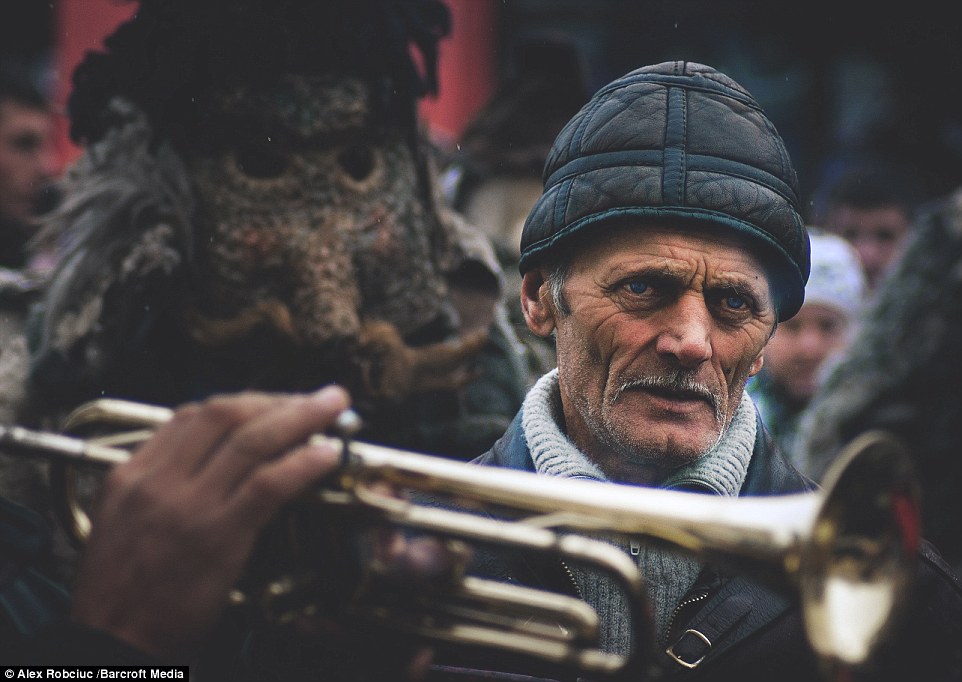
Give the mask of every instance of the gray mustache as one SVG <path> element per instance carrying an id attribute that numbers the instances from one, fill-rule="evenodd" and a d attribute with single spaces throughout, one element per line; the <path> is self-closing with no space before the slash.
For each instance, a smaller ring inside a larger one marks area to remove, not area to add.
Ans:
<path id="1" fill-rule="evenodd" d="M 722 420 L 720 401 L 716 393 L 704 384 L 697 381 L 689 374 L 683 371 L 675 371 L 659 376 L 647 376 L 634 378 L 624 381 L 616 392 L 615 401 L 626 391 L 633 389 L 652 389 L 679 394 L 683 394 L 704 400 L 711 406 L 715 413 L 717 419 Z"/>

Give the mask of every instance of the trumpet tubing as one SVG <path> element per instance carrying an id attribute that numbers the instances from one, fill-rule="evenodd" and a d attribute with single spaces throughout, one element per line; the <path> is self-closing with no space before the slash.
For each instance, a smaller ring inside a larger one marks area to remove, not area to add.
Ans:
<path id="1" fill-rule="evenodd" d="M 337 474 L 315 491 L 316 505 L 354 507 L 396 524 L 456 538 L 559 555 L 606 569 L 643 612 L 643 580 L 633 562 L 617 549 L 588 535 L 624 536 L 656 543 L 745 571 L 790 589 L 800 600 L 808 640 L 827 666 L 855 667 L 869 662 L 897 617 L 912 574 L 918 543 L 918 487 L 907 454 L 899 443 L 883 432 L 870 432 L 852 441 L 826 476 L 821 490 L 777 497 L 727 498 L 601 482 L 553 478 L 526 472 L 487 467 L 350 440 L 350 434 L 314 436 L 315 441 L 336 442 L 344 457 Z M 66 420 L 69 429 L 98 421 L 148 429 L 84 441 L 14 428 L 0 431 L 0 440 L 76 462 L 110 466 L 126 458 L 127 450 L 172 416 L 168 409 L 103 399 L 80 407 Z M 515 625 L 494 631 L 472 624 L 430 629 L 422 624 L 410 629 L 445 641 L 496 641 L 505 650 L 537 651 L 554 663 L 578 661 L 587 673 L 604 675 L 620 669 L 627 661 L 594 649 L 574 648 L 569 641 L 550 644 Z M 510 596 L 512 608 L 551 613 L 546 622 L 568 618 L 572 628 L 584 634 L 583 608 L 553 597 L 516 593 Z M 479 507 L 507 518 L 498 521 L 476 513 L 439 508 L 383 493 L 385 482 L 393 489 L 409 490 L 449 500 L 453 507 Z M 497 594 L 508 600 L 507 592 L 482 583 L 470 582 L 472 599 Z M 341 422 L 343 432 L 353 431 L 347 420 Z"/>

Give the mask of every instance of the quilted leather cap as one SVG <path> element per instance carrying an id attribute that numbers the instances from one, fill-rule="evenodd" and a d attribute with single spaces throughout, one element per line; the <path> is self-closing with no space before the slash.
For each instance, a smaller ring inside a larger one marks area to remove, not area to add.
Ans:
<path id="1" fill-rule="evenodd" d="M 726 231 L 746 237 L 766 264 L 780 321 L 793 316 L 801 306 L 809 273 L 809 239 L 798 209 L 798 180 L 781 137 L 750 93 L 730 78 L 707 65 L 679 61 L 638 68 L 599 90 L 559 134 L 545 163 L 543 193 L 527 218 L 522 235 L 520 269 L 523 275 L 560 244 L 617 223 L 652 224 Z"/>

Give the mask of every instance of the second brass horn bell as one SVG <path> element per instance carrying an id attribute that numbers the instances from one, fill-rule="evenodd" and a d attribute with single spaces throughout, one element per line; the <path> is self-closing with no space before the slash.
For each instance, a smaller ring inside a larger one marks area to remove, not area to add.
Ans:
<path id="1" fill-rule="evenodd" d="M 897 620 L 912 575 L 919 543 L 918 486 L 907 454 L 897 440 L 882 432 L 869 432 L 852 441 L 827 472 L 822 491 L 774 497 L 727 498 L 606 483 L 540 476 L 532 473 L 485 467 L 323 435 L 314 438 L 338 438 L 344 450 L 344 465 L 305 504 L 338 509 L 453 538 L 558 555 L 567 560 L 601 567 L 631 598 L 636 616 L 644 612 L 643 580 L 633 562 L 618 549 L 586 535 L 631 537 L 673 548 L 780 585 L 800 601 L 807 638 L 827 669 L 868 665 Z M 602 651 L 591 641 L 597 625 L 593 610 L 570 598 L 467 577 L 446 596 L 471 594 L 456 606 L 424 602 L 425 616 L 391 613 L 373 604 L 368 612 L 429 640 L 477 645 L 531 658 L 596 677 L 618 676 L 649 652 L 636 650 L 634 660 Z M 84 441 L 14 428 L 0 430 L 0 442 L 59 456 L 74 463 L 93 462 L 111 465 L 127 456 L 123 449 L 148 434 L 127 432 Z M 70 428 L 95 422 L 152 427 L 170 419 L 170 410 L 121 401 L 103 400 L 83 405 L 67 420 Z M 449 499 L 454 507 L 480 508 L 482 513 L 462 512 L 416 504 L 381 492 L 383 484 Z M 285 575 L 266 587 L 283 593 L 286 601 L 308 598 L 312 591 L 285 590 Z M 64 490 L 71 518 L 80 513 L 71 492 Z M 496 509 L 513 517 L 508 522 L 487 518 L 487 511 Z M 519 618 L 492 618 L 503 610 Z"/>

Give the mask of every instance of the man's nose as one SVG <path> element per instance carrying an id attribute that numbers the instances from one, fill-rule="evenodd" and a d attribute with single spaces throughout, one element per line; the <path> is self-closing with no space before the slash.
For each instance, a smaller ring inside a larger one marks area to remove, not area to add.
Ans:
<path id="1" fill-rule="evenodd" d="M 798 354 L 802 359 L 821 362 L 827 354 L 829 344 L 824 333 L 817 329 L 813 328 L 809 329 L 803 329 L 798 339 Z"/>
<path id="2" fill-rule="evenodd" d="M 672 356 L 684 367 L 696 367 L 712 358 L 711 333 L 712 321 L 711 314 L 702 298 L 695 295 L 684 295 L 676 303 L 663 311 L 662 320 L 663 327 L 657 338 L 656 349 L 658 353 Z"/>
<path id="3" fill-rule="evenodd" d="M 874 271 L 879 269 L 884 265 L 885 257 L 885 251 L 877 242 L 867 237 L 863 237 L 852 241 L 862 266 L 868 271 Z"/>
<path id="4" fill-rule="evenodd" d="M 52 144 L 47 144 L 39 153 L 37 163 L 37 171 L 44 182 L 54 179 L 61 173 L 61 158 Z"/>

